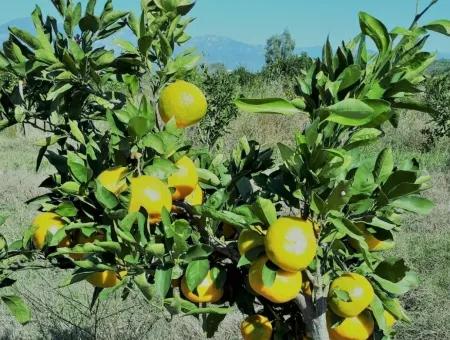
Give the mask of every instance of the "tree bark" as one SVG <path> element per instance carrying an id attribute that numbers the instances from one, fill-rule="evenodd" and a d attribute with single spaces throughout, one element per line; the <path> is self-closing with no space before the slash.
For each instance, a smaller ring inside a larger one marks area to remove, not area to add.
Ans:
<path id="1" fill-rule="evenodd" d="M 326 298 L 320 295 L 323 294 L 317 294 L 317 300 L 315 305 L 311 297 L 301 294 L 299 294 L 294 300 L 301 312 L 303 317 L 303 320 L 307 329 L 308 335 L 310 335 L 313 340 L 329 340 L 329 336 L 327 327 L 326 314 Z"/>

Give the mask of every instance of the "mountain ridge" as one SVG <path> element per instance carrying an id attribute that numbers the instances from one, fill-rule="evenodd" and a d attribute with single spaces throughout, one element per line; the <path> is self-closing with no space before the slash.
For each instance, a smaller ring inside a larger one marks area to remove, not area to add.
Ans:
<path id="1" fill-rule="evenodd" d="M 183 47 L 187 48 L 194 47 L 203 55 L 205 64 L 214 64 L 219 63 L 224 64 L 227 69 L 234 69 L 241 66 L 253 72 L 260 70 L 265 63 L 265 47 L 261 44 L 256 45 L 236 40 L 232 38 L 209 34 L 210 35 L 193 36 Z M 6 40 L 9 34 L 8 27 L 15 26 L 30 31 L 34 31 L 31 18 L 16 18 L 4 24 L 0 25 L 0 41 Z M 322 46 L 309 46 L 305 47 L 297 47 L 294 53 L 299 54 L 305 52 L 313 58 L 321 56 Z M 124 30 L 119 34 L 120 38 L 134 40 L 131 31 Z M 450 59 L 450 52 L 438 52 L 438 59 Z M 108 48 L 117 50 L 117 46 L 115 46 L 112 39 L 107 39 L 105 42 Z"/>

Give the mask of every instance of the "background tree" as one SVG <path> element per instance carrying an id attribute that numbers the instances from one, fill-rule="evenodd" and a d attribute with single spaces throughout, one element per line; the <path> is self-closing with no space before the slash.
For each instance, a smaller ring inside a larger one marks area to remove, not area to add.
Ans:
<path id="1" fill-rule="evenodd" d="M 285 60 L 294 54 L 295 46 L 295 42 L 290 33 L 287 29 L 280 35 L 275 35 L 271 37 L 267 40 L 265 49 L 266 51 L 265 56 L 266 64 L 271 64 L 277 61 L 281 60 Z"/>

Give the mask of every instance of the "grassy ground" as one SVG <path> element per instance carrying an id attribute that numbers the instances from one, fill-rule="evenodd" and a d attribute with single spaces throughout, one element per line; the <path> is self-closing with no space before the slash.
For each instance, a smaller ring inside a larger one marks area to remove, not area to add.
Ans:
<path id="1" fill-rule="evenodd" d="M 448 140 L 441 141 L 429 154 L 422 151 L 423 138 L 419 132 L 425 120 L 421 115 L 409 114 L 402 118 L 402 130 L 388 129 L 381 145 L 369 147 L 366 151 L 370 153 L 390 144 L 396 151 L 397 161 L 416 156 L 433 178 L 433 188 L 426 194 L 436 202 L 436 208 L 430 216 L 424 217 L 413 216 L 405 220 L 405 228 L 397 237 L 396 255 L 405 257 L 410 266 L 420 274 L 421 286 L 404 298 L 404 303 L 412 318 L 412 323 L 397 326 L 398 339 L 450 339 L 449 285 L 450 281 L 450 205 L 450 145 Z M 96 333 L 99 339 L 125 339 L 142 338 L 143 333 L 147 339 L 204 339 L 198 320 L 193 318 L 183 317 L 172 320 L 156 306 L 150 306 L 137 296 L 122 302 L 118 296 L 91 312 L 88 307 L 92 287 L 81 282 L 70 288 L 59 289 L 58 285 L 64 278 L 64 274 L 54 269 L 23 273 L 16 288 L 27 300 L 33 310 L 33 321 L 24 327 L 19 326 L 0 308 L 0 339 L 81 339 L 92 338 Z M 48 170 L 46 163 L 37 175 L 34 171 L 34 160 L 38 149 L 31 144 L 38 137 L 32 133 L 25 137 L 8 132 L 0 135 L 0 214 L 6 213 L 10 216 L 3 230 L 9 241 L 16 239 L 29 224 L 34 214 L 34 208 L 27 206 L 22 202 L 42 192 L 37 187 Z M 288 143 L 294 131 L 303 125 L 305 120 L 301 118 L 287 118 L 271 116 L 255 116 L 241 115 L 230 127 L 230 132 L 222 143 L 228 150 L 231 146 L 230 142 L 243 134 L 270 146 L 279 141 Z M 216 336 L 217 339 L 237 339 L 239 314 L 230 314 Z"/>

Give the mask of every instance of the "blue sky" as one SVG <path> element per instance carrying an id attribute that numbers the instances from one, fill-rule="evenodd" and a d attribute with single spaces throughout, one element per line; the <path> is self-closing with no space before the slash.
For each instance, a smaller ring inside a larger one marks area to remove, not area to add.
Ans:
<path id="1" fill-rule="evenodd" d="M 263 44 L 270 35 L 280 32 L 286 28 L 290 30 L 297 42 L 297 46 L 314 46 L 321 45 L 328 34 L 333 41 L 347 40 L 358 32 L 357 12 L 361 10 L 366 11 L 379 18 L 390 28 L 397 26 L 407 26 L 415 14 L 416 0 L 199 0 L 191 15 L 197 18 L 191 27 L 189 32 L 195 36 L 210 34 L 229 37 L 241 41 L 254 44 Z M 28 16 L 36 3 L 46 12 L 52 7 L 49 0 L 1 0 L 0 11 L 0 25 L 14 19 Z M 450 19 L 450 0 L 440 0 L 423 20 L 424 22 L 444 18 Z M 450 39 L 437 35 L 433 35 L 428 46 L 431 50 L 438 50 L 442 52 L 450 52 Z M 141 0 L 113 0 L 116 8 L 137 10 Z M 425 6 L 429 0 L 419 0 L 421 7 Z M 103 0 L 98 0 L 99 4 L 103 4 Z M 80 0 L 85 4 L 88 0 Z"/>

